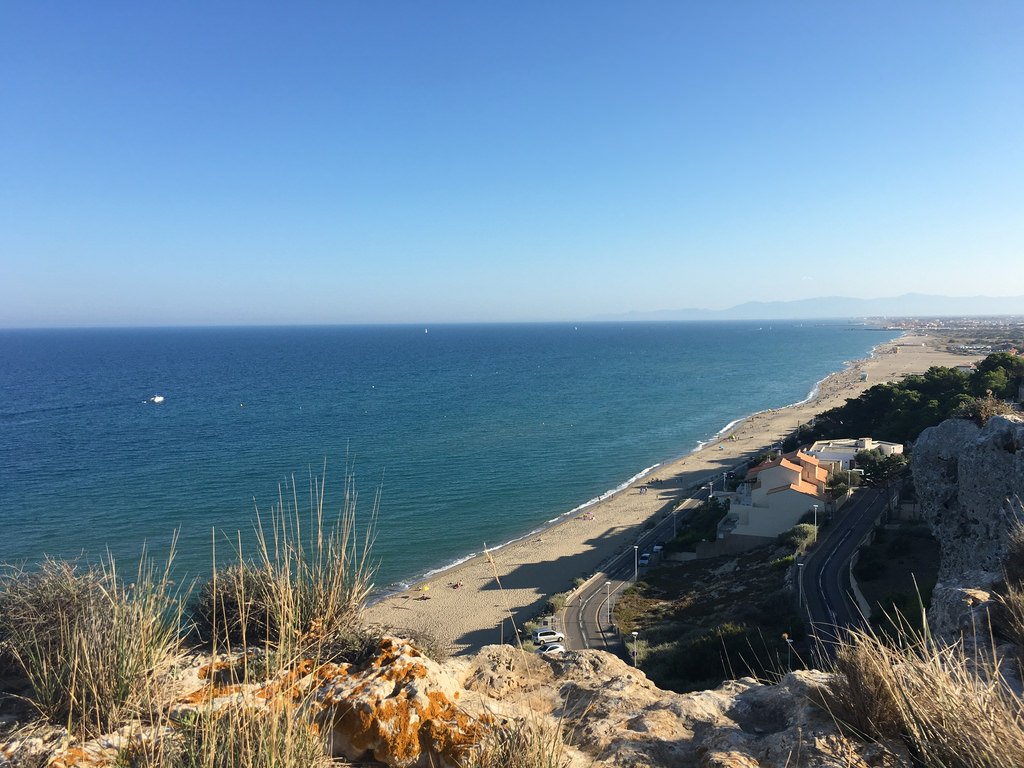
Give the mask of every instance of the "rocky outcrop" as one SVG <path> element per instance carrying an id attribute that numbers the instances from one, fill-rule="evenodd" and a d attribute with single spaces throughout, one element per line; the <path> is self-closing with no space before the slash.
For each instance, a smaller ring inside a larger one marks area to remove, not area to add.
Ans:
<path id="1" fill-rule="evenodd" d="M 915 443 L 912 464 L 914 482 L 924 513 L 941 548 L 939 579 L 933 595 L 929 623 L 934 633 L 951 640 L 977 627 L 986 626 L 987 593 L 1002 577 L 1007 552 L 1008 534 L 1014 524 L 1021 521 L 1024 495 L 1024 421 L 1018 416 L 995 416 L 982 428 L 969 420 L 951 419 L 923 432 Z"/>
<path id="2" fill-rule="evenodd" d="M 435 664 L 406 642 L 385 637 L 373 658 L 360 665 L 307 663 L 282 679 L 254 686 L 219 684 L 217 670 L 207 666 L 198 677 L 208 681 L 172 707 L 170 722 L 186 720 L 194 713 L 223 711 L 239 706 L 271 709 L 289 701 L 312 708 L 336 755 L 359 760 L 375 759 L 393 767 L 456 766 L 471 757 L 478 744 L 506 735 L 529 733 L 547 757 L 532 762 L 564 766 L 700 766 L 706 768 L 766 768 L 787 766 L 860 768 L 908 764 L 881 749 L 846 740 L 825 711 L 812 704 L 815 690 L 829 682 L 823 672 L 791 672 L 774 686 L 747 679 L 728 682 L 715 690 L 682 695 L 658 689 L 640 670 L 603 651 L 568 652 L 554 657 L 528 654 L 509 646 L 489 646 L 474 656 Z M 113 737 L 71 746 L 51 756 L 46 764 L 54 768 L 114 766 L 127 741 Z M 137 745 L 165 735 L 166 731 L 125 735 Z"/>

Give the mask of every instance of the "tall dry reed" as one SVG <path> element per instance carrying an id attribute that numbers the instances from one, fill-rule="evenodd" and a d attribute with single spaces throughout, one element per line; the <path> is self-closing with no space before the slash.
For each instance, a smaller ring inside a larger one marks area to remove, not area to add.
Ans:
<path id="1" fill-rule="evenodd" d="M 850 632 L 837 648 L 833 670 L 837 679 L 823 701 L 840 725 L 859 735 L 884 742 L 895 738 L 903 741 L 919 764 L 928 768 L 997 768 L 1024 765 L 1024 703 L 1005 677 L 995 653 L 982 650 L 966 651 L 963 643 L 944 645 L 933 641 L 926 632 L 914 632 L 904 620 L 896 638 L 882 636 L 869 629 Z"/>
<path id="2" fill-rule="evenodd" d="M 215 713 L 206 711 L 179 724 L 177 731 L 143 749 L 124 750 L 118 763 L 125 768 L 325 768 L 333 763 L 327 752 L 325 740 L 308 709 L 295 702 L 284 701 L 267 708 L 239 706 Z"/>
<path id="3" fill-rule="evenodd" d="M 244 559 L 239 535 L 236 539 L 234 563 L 218 570 L 214 546 L 214 579 L 201 587 L 199 605 L 193 607 L 215 656 L 222 651 L 242 662 L 230 666 L 227 682 L 245 689 L 292 670 L 302 660 L 312 658 L 318 662 L 369 654 L 374 639 L 360 628 L 360 613 L 370 592 L 375 568 L 371 557 L 380 498 L 378 489 L 366 520 L 357 525 L 354 477 L 346 473 L 342 507 L 334 516 L 325 511 L 326 469 L 321 476 L 310 475 L 309 509 L 301 508 L 294 476 L 287 493 L 279 486 L 278 503 L 265 514 L 256 508 L 256 555 Z M 221 710 L 204 709 L 180 724 L 176 732 L 143 752 L 126 756 L 125 762 L 140 768 L 316 768 L 329 764 L 328 747 L 309 701 L 247 700 L 242 696 L 235 704 Z"/>
<path id="4" fill-rule="evenodd" d="M 75 732 L 98 735 L 116 727 L 129 717 L 150 714 L 157 675 L 179 651 L 181 628 L 180 597 L 171 579 L 174 543 L 164 569 L 159 571 L 144 551 L 133 582 L 127 585 L 119 574 L 114 559 L 109 555 L 99 566 L 81 567 L 72 562 L 47 559 L 37 571 L 8 567 L 0 579 L 0 635 L 31 684 L 32 703 L 44 717 Z"/>
<path id="5" fill-rule="evenodd" d="M 343 506 L 334 517 L 326 517 L 324 509 L 326 468 L 320 477 L 310 475 L 309 508 L 305 514 L 301 513 L 294 477 L 291 482 L 291 499 L 279 488 L 278 506 L 271 508 L 266 518 L 257 510 L 257 555 L 254 567 L 266 592 L 264 597 L 275 634 L 270 640 L 279 658 L 284 662 L 312 653 L 322 655 L 334 641 L 352 636 L 358 625 L 358 619 L 373 585 L 372 581 L 376 568 L 371 556 L 380 501 L 380 490 L 376 492 L 360 541 L 357 535 L 357 496 L 353 475 L 346 473 L 343 492 Z"/>

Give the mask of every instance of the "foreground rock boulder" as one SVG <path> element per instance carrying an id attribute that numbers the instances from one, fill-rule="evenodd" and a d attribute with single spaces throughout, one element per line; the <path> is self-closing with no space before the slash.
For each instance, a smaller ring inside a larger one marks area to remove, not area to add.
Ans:
<path id="1" fill-rule="evenodd" d="M 546 757 L 531 762 L 563 766 L 701 766 L 705 768 L 837 767 L 906 765 L 880 749 L 844 739 L 828 714 L 812 703 L 815 691 L 828 683 L 828 676 L 816 671 L 790 673 L 774 686 L 747 679 L 729 682 L 715 690 L 682 695 L 658 689 L 640 670 L 603 651 L 568 652 L 554 657 L 528 654 L 509 646 L 489 646 L 473 656 L 435 663 L 402 639 L 383 638 L 374 656 L 360 665 L 306 663 L 282 679 L 254 686 L 218 684 L 216 669 L 207 665 L 196 678 L 208 680 L 173 705 L 168 716 L 171 724 L 204 712 L 224 712 L 233 707 L 273 708 L 290 701 L 312 709 L 334 755 L 354 760 L 374 760 L 398 768 L 460 766 L 479 756 L 480 744 L 516 743 L 520 749 L 539 751 Z M 114 766 L 125 742 L 109 738 L 71 746 L 49 757 L 48 766 Z M 166 730 L 131 735 L 138 742 L 166 736 Z"/>

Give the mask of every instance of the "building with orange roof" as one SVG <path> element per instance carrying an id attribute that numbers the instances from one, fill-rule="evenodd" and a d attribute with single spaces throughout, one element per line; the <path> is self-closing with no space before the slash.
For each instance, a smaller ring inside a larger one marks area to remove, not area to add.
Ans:
<path id="1" fill-rule="evenodd" d="M 801 451 L 767 460 L 749 470 L 744 485 L 731 500 L 726 526 L 732 535 L 762 538 L 773 538 L 797 524 L 804 515 L 816 508 L 823 513 L 828 499 L 825 490 L 829 472 L 817 458 Z"/>

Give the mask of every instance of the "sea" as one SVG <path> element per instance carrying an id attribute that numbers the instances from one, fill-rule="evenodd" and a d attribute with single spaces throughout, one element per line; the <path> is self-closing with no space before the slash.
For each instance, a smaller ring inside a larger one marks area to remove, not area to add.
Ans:
<path id="1" fill-rule="evenodd" d="M 135 563 L 144 551 L 161 564 L 177 537 L 175 568 L 183 578 L 206 578 L 214 565 L 254 554 L 254 524 L 283 502 L 309 512 L 311 483 L 324 486 L 324 509 L 331 518 L 344 507 L 347 477 L 359 532 L 376 513 L 375 582 L 383 590 L 406 586 L 487 548 L 501 547 L 583 509 L 665 462 L 692 452 L 749 415 L 810 398 L 821 380 L 896 335 L 890 331 L 852 323 L 765 322 L 484 324 L 472 325 L 0 330 L 0 563 L 30 568 L 49 558 Z"/>

